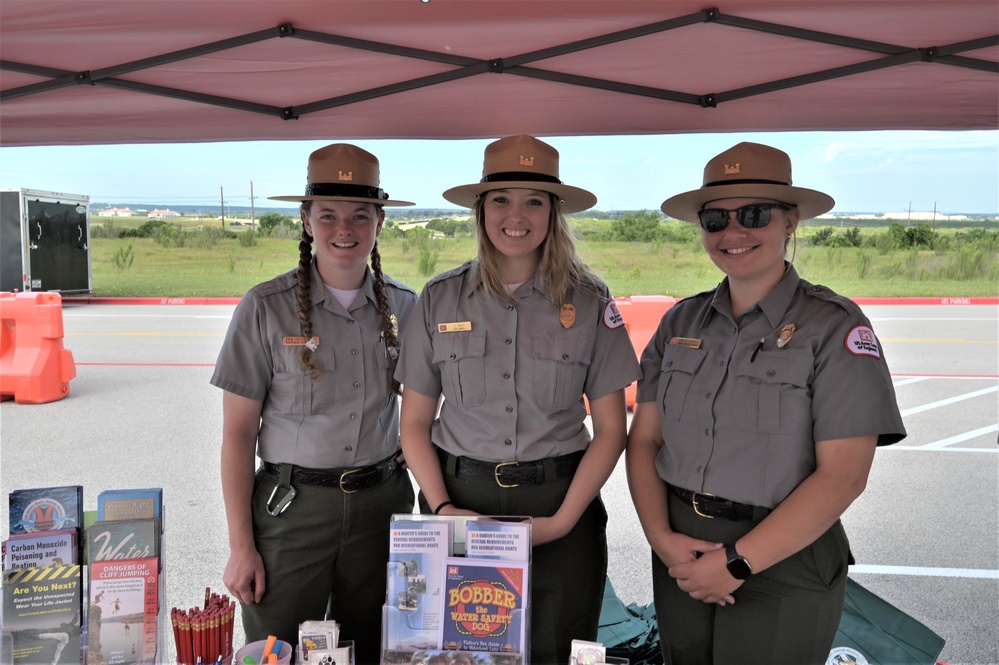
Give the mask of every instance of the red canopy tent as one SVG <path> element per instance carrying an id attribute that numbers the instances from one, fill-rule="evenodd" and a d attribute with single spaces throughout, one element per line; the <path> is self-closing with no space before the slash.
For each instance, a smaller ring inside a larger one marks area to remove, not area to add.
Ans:
<path id="1" fill-rule="evenodd" d="M 999 124 L 999 5 L 993 0 L 735 0 L 713 7 L 689 0 L 6 0 L 0 3 L 0 144 L 7 146 L 59 144 L 136 143 L 255 139 L 468 138 L 511 134 L 566 135 L 858 129 L 995 129 Z"/>

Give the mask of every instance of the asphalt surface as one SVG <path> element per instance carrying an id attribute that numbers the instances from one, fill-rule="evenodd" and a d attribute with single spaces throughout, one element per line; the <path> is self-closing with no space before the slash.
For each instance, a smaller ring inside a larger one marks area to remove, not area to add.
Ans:
<path id="1" fill-rule="evenodd" d="M 858 563 L 850 572 L 854 579 L 932 628 L 948 641 L 939 659 L 952 665 L 999 663 L 999 458 L 996 439 L 999 428 L 999 309 L 994 305 L 865 305 L 885 349 L 909 436 L 904 442 L 878 451 L 867 491 L 843 516 Z M 44 405 L 0 403 L 0 483 L 6 516 L 8 492 L 13 488 L 81 484 L 85 487 L 85 509 L 96 509 L 96 497 L 103 489 L 163 486 L 165 498 L 166 607 L 190 608 L 203 602 L 205 586 L 223 592 L 222 573 L 227 557 L 227 540 L 218 469 L 221 434 L 221 392 L 207 383 L 233 308 L 229 305 L 172 305 L 68 304 L 64 306 L 65 347 L 73 352 L 77 373 L 67 398 Z M 650 555 L 629 497 L 622 463 L 602 492 L 609 513 L 610 579 L 624 603 L 651 603 Z M 167 637 L 164 662 L 174 662 L 172 638 Z M 3 519 L 2 536 L 8 537 L 7 519 Z"/>

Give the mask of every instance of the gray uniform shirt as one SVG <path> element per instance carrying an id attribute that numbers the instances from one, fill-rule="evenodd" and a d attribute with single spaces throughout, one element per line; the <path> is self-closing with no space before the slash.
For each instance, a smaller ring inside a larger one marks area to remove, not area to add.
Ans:
<path id="1" fill-rule="evenodd" d="M 805 281 L 791 268 L 773 291 L 757 305 L 736 320 L 732 316 L 727 280 L 714 290 L 682 301 L 668 311 L 641 358 L 643 373 L 636 400 L 657 403 L 665 443 L 655 460 L 659 475 L 667 483 L 690 490 L 711 493 L 736 502 L 773 508 L 816 469 L 815 442 L 876 434 L 879 446 L 895 443 L 906 436 L 886 362 L 867 318 L 852 301 Z M 776 343 L 789 323 L 796 328 L 782 348 Z"/>
<path id="2" fill-rule="evenodd" d="M 531 461 L 584 450 L 592 439 L 583 422 L 586 416 L 583 393 L 592 401 L 630 385 L 640 374 L 636 355 L 626 330 L 603 282 L 594 285 L 599 295 L 574 291 L 567 300 L 575 309 L 568 328 L 560 321 L 560 312 L 532 278 L 516 289 L 517 305 L 495 299 L 483 291 L 475 274 L 475 260 L 428 282 L 404 343 L 396 377 L 407 388 L 429 396 L 445 395 L 443 405 L 431 433 L 432 442 L 452 454 L 488 461 Z"/>
<path id="3" fill-rule="evenodd" d="M 370 271 L 366 273 L 362 289 L 348 311 L 325 289 L 313 260 L 311 290 L 313 334 L 321 339 L 314 357 L 321 370 L 319 378 L 313 381 L 300 364 L 301 345 L 290 344 L 286 337 L 302 337 L 298 314 L 296 270 L 254 287 L 242 299 L 234 313 L 210 383 L 235 394 L 263 402 L 257 454 L 265 461 L 315 468 L 328 468 L 369 465 L 385 458 L 399 449 L 398 401 L 390 386 L 395 363 L 388 357 L 380 338 L 382 325 Z M 415 290 L 385 277 L 385 288 L 401 334 L 416 302 Z"/>

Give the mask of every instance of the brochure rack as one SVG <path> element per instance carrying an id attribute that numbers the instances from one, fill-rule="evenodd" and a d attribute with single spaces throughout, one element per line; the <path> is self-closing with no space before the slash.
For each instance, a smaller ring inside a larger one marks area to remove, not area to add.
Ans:
<path id="1" fill-rule="evenodd" d="M 529 665 L 531 594 L 531 517 L 447 516 L 396 514 L 390 525 L 390 551 L 387 575 L 386 603 L 383 607 L 382 665 L 423 662 L 433 665 L 459 665 L 466 662 L 499 665 Z"/>

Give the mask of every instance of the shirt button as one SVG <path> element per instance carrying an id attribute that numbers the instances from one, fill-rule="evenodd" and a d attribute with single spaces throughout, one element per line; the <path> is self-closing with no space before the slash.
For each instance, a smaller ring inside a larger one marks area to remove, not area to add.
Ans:
<path id="1" fill-rule="evenodd" d="M 514 341 L 510 338 L 506 338 L 505 340 L 505 344 L 509 345 L 513 343 L 511 342 Z"/>
<path id="2" fill-rule="evenodd" d="M 356 389 L 360 388 L 361 384 L 360 383 L 355 381 L 352 386 Z"/>
<path id="3" fill-rule="evenodd" d="M 667 361 L 666 366 L 668 367 L 672 367 L 673 363 L 673 361 Z"/>
<path id="4" fill-rule="evenodd" d="M 705 428 L 704 433 L 706 436 L 709 435 L 709 429 L 707 428 Z"/>
<path id="5" fill-rule="evenodd" d="M 513 311 L 514 310 L 514 306 L 512 305 L 507 305 L 508 312 L 509 311 Z"/>
<path id="6" fill-rule="evenodd" d="M 569 355 L 567 354 L 563 354 L 562 357 L 563 360 L 567 360 L 569 359 Z"/>
<path id="7" fill-rule="evenodd" d="M 351 319 L 350 319 L 346 322 L 350 325 L 351 325 L 355 324 L 355 320 Z"/>
<path id="8" fill-rule="evenodd" d="M 503 378 L 506 379 L 510 379 L 511 377 L 510 373 L 508 372 L 507 372 L 503 374 Z"/>
<path id="9" fill-rule="evenodd" d="M 701 467 L 700 465 L 696 467 L 695 471 L 699 473 L 700 473 L 702 469 L 702 465 Z"/>
<path id="10" fill-rule="evenodd" d="M 456 358 L 456 354 L 450 354 L 450 358 L 451 360 L 455 360 Z"/>
<path id="11" fill-rule="evenodd" d="M 353 420 L 357 419 L 358 416 L 357 413 L 351 413 L 349 417 Z"/>
<path id="12" fill-rule="evenodd" d="M 351 352 L 351 354 L 355 356 L 359 353 L 358 349 L 352 349 Z"/>
<path id="13" fill-rule="evenodd" d="M 508 446 L 512 445 L 512 441 L 510 439 L 506 439 L 504 442 L 504 444 Z"/>
<path id="14" fill-rule="evenodd" d="M 710 391 L 708 391 L 705 396 L 707 397 L 705 398 L 711 398 L 713 393 Z"/>
<path id="15" fill-rule="evenodd" d="M 767 375 L 769 378 L 773 378 L 775 375 L 776 374 L 775 370 L 771 370 L 773 369 L 767 371 Z"/>
<path id="16" fill-rule="evenodd" d="M 506 408 L 506 412 L 508 413 L 512 413 L 514 409 L 513 406 L 508 405 Z"/>
<path id="17" fill-rule="evenodd" d="M 724 366 L 725 364 L 725 360 L 720 360 L 719 363 L 720 366 Z"/>
<path id="18" fill-rule="evenodd" d="M 349 452 L 353 450 L 353 448 L 351 445 L 347 445 L 349 446 L 346 446 L 345 450 Z"/>

